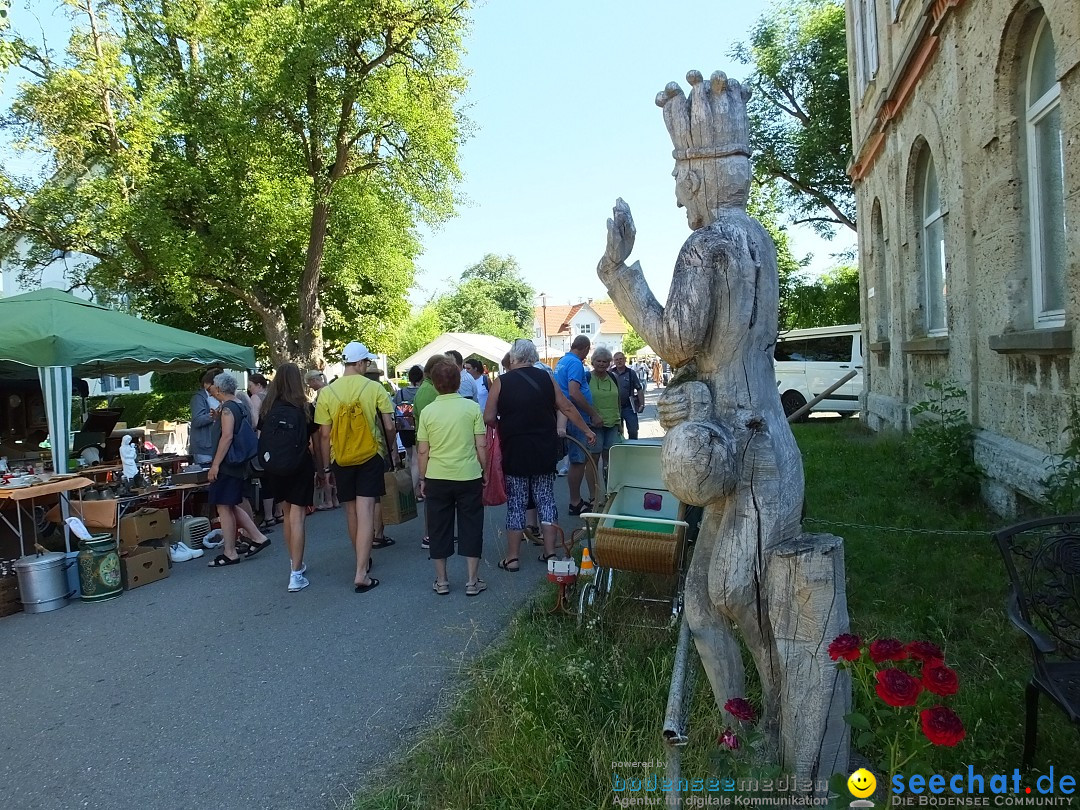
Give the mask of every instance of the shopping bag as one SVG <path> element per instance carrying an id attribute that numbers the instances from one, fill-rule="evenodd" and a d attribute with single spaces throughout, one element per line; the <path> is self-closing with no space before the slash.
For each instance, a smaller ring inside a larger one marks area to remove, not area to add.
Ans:
<path id="1" fill-rule="evenodd" d="M 417 503 L 413 489 L 411 475 L 408 469 L 398 468 L 384 472 L 385 493 L 381 499 L 383 524 L 394 525 L 404 523 L 417 517 Z"/>
<path id="2" fill-rule="evenodd" d="M 483 506 L 497 506 L 505 504 L 507 500 L 503 470 L 501 448 L 499 441 L 498 432 L 495 428 L 487 427 L 487 456 L 486 481 L 483 491 Z"/>

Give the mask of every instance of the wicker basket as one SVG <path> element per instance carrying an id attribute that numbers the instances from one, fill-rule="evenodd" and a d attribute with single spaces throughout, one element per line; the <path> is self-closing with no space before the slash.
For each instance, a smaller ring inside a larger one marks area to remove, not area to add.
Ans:
<path id="1" fill-rule="evenodd" d="M 600 567 L 641 573 L 671 575 L 679 571 L 685 528 L 678 525 L 673 533 L 663 533 L 613 527 L 601 527 L 596 530 L 591 549 L 591 554 L 595 564 Z"/>

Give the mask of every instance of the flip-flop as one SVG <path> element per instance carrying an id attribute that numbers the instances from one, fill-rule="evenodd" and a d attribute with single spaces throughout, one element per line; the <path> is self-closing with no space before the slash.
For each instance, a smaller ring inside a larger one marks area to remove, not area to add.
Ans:
<path id="1" fill-rule="evenodd" d="M 379 585 L 380 581 L 375 578 L 369 578 L 369 583 L 365 584 L 354 584 L 354 593 L 365 593 L 373 589 Z"/>
<path id="2" fill-rule="evenodd" d="M 237 564 L 241 562 L 242 557 L 238 557 L 234 559 L 228 558 L 225 554 L 220 554 L 215 557 L 213 561 L 208 564 L 208 567 L 214 568 L 219 567 L 223 567 Z"/>
<path id="3" fill-rule="evenodd" d="M 382 549 L 396 544 L 396 542 L 393 538 L 386 536 L 382 538 L 374 538 L 372 545 L 372 549 Z"/>
<path id="4" fill-rule="evenodd" d="M 518 572 L 520 569 L 519 558 L 510 558 L 501 560 L 497 563 L 497 567 L 502 570 L 513 573 Z M 517 567 L 511 568 L 512 563 L 517 565 Z"/>
<path id="5" fill-rule="evenodd" d="M 269 538 L 260 544 L 251 543 L 251 548 L 245 555 L 246 558 L 251 558 L 263 550 L 271 544 L 271 540 Z"/>

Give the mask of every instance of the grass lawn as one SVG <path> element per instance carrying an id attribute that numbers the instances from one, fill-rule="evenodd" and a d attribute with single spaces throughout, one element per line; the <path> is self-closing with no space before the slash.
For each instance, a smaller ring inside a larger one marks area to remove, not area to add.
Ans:
<path id="1" fill-rule="evenodd" d="M 660 736 L 677 633 L 640 625 L 663 623 L 664 611 L 613 597 L 596 627 L 578 630 L 574 619 L 547 615 L 554 593 L 545 588 L 512 624 L 505 642 L 468 668 L 466 689 L 446 715 L 389 773 L 379 775 L 354 805 L 360 810 L 417 808 L 578 809 L 611 806 L 613 762 L 665 761 Z M 951 704 L 967 727 L 967 737 L 956 749 L 936 748 L 924 758 L 937 773 L 955 773 L 969 764 L 985 773 L 1008 772 L 1019 766 L 1023 731 L 1023 688 L 1031 665 L 1026 643 L 1010 626 L 1003 610 L 1007 582 L 1001 560 L 987 533 L 1001 522 L 976 505 L 963 506 L 934 499 L 909 478 L 899 441 L 865 434 L 858 422 L 813 420 L 794 429 L 804 457 L 807 485 L 807 531 L 831 531 L 845 537 L 849 608 L 854 632 L 870 637 L 932 640 L 946 651 L 946 662 L 958 671 L 962 687 Z M 1044 697 L 1035 770 L 1080 775 L 1080 735 Z M 703 676 L 698 679 L 690 727 L 691 741 L 683 756 L 683 778 L 710 777 L 716 736 L 724 728 Z M 663 591 L 667 584 L 658 578 L 623 577 L 615 592 Z M 911 533 L 821 526 L 812 520 L 912 529 Z M 664 773 L 663 766 L 619 770 L 621 777 Z M 926 535 L 921 529 L 977 531 L 978 535 Z"/>

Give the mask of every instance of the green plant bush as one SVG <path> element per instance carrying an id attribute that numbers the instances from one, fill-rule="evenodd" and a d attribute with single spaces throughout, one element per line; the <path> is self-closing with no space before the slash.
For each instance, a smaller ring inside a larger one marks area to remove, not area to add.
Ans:
<path id="1" fill-rule="evenodd" d="M 1048 474 L 1041 482 L 1045 488 L 1045 492 L 1042 504 L 1048 514 L 1055 515 L 1073 514 L 1080 511 L 1080 401 L 1074 396 L 1070 398 L 1067 424 L 1061 433 L 1067 437 L 1066 447 L 1059 455 L 1051 452 L 1053 446 L 1048 440 L 1048 453 L 1046 461 Z"/>
<path id="2" fill-rule="evenodd" d="M 953 381 L 931 381 L 924 384 L 928 391 L 929 399 L 921 401 L 912 408 L 911 415 L 929 414 L 912 428 L 908 443 L 910 469 L 918 481 L 939 494 L 969 499 L 977 494 L 980 482 L 985 475 L 974 460 L 974 434 L 965 409 L 961 404 L 966 398 L 966 392 Z"/>
<path id="3" fill-rule="evenodd" d="M 121 394 L 105 397 L 93 397 L 88 399 L 88 409 L 111 407 L 124 409 L 120 420 L 133 427 L 142 425 L 147 421 L 167 420 L 172 421 L 188 421 L 190 417 L 190 400 L 195 388 L 186 391 L 135 393 Z"/>
<path id="4" fill-rule="evenodd" d="M 201 377 L 204 372 L 198 370 L 189 372 L 171 372 L 167 373 L 159 372 L 153 373 L 151 379 L 151 387 L 154 393 L 179 392 L 185 392 L 189 395 L 199 389 Z"/>

